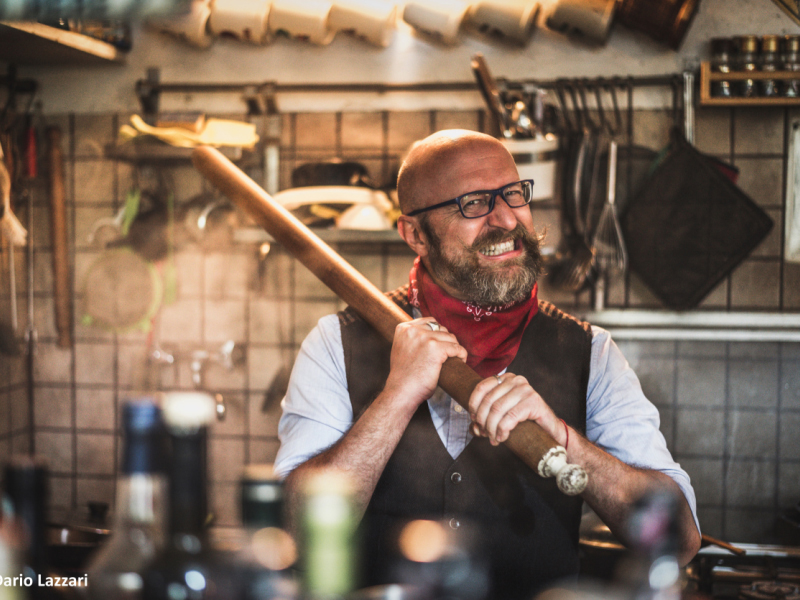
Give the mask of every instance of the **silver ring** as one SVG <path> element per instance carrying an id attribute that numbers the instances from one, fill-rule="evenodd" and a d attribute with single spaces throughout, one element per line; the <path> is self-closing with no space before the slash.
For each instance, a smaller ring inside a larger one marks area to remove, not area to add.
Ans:
<path id="1" fill-rule="evenodd" d="M 433 321 L 429 322 L 425 322 L 432 331 L 438 331 L 440 330 L 440 326 L 437 322 Z"/>
<path id="2" fill-rule="evenodd" d="M 502 384 L 502 380 L 500 376 L 499 375 L 495 375 L 496 380 L 497 378 L 498 385 Z"/>

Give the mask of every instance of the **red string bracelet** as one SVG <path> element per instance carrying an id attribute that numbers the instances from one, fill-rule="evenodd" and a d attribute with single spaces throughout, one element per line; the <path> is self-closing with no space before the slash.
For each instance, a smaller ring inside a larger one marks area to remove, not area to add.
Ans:
<path id="1" fill-rule="evenodd" d="M 566 433 L 566 440 L 564 446 L 565 450 L 568 449 L 569 437 L 569 429 L 564 419 L 560 419 L 561 421 L 564 425 Z"/>

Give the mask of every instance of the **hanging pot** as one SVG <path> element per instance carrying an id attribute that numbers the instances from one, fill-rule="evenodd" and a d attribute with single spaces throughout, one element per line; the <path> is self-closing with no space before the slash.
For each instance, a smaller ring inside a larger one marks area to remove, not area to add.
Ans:
<path id="1" fill-rule="evenodd" d="M 697 10 L 700 0 L 618 0 L 617 5 L 616 20 L 627 27 L 643 32 L 655 40 L 666 44 L 674 50 L 678 49 Z"/>

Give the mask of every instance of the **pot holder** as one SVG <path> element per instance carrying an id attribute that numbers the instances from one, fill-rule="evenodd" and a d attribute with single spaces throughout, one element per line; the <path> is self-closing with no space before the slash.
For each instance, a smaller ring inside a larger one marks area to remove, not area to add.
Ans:
<path id="1" fill-rule="evenodd" d="M 646 181 L 623 215 L 622 226 L 628 249 L 631 268 L 661 301 L 670 309 L 683 310 L 694 307 L 762 241 L 774 225 L 772 219 L 729 179 L 714 162 L 694 148 L 677 129 L 673 129 L 667 154 Z"/>

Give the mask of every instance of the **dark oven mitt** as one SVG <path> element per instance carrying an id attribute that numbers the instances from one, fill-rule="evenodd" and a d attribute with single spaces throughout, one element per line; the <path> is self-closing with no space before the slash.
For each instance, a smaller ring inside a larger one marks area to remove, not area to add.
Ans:
<path id="1" fill-rule="evenodd" d="M 730 180 L 709 157 L 704 156 L 687 141 L 679 130 L 674 129 L 667 154 L 654 170 L 627 208 L 622 218 L 622 225 L 632 269 L 667 307 L 677 310 L 693 308 L 762 241 L 773 226 L 773 220 Z"/>

